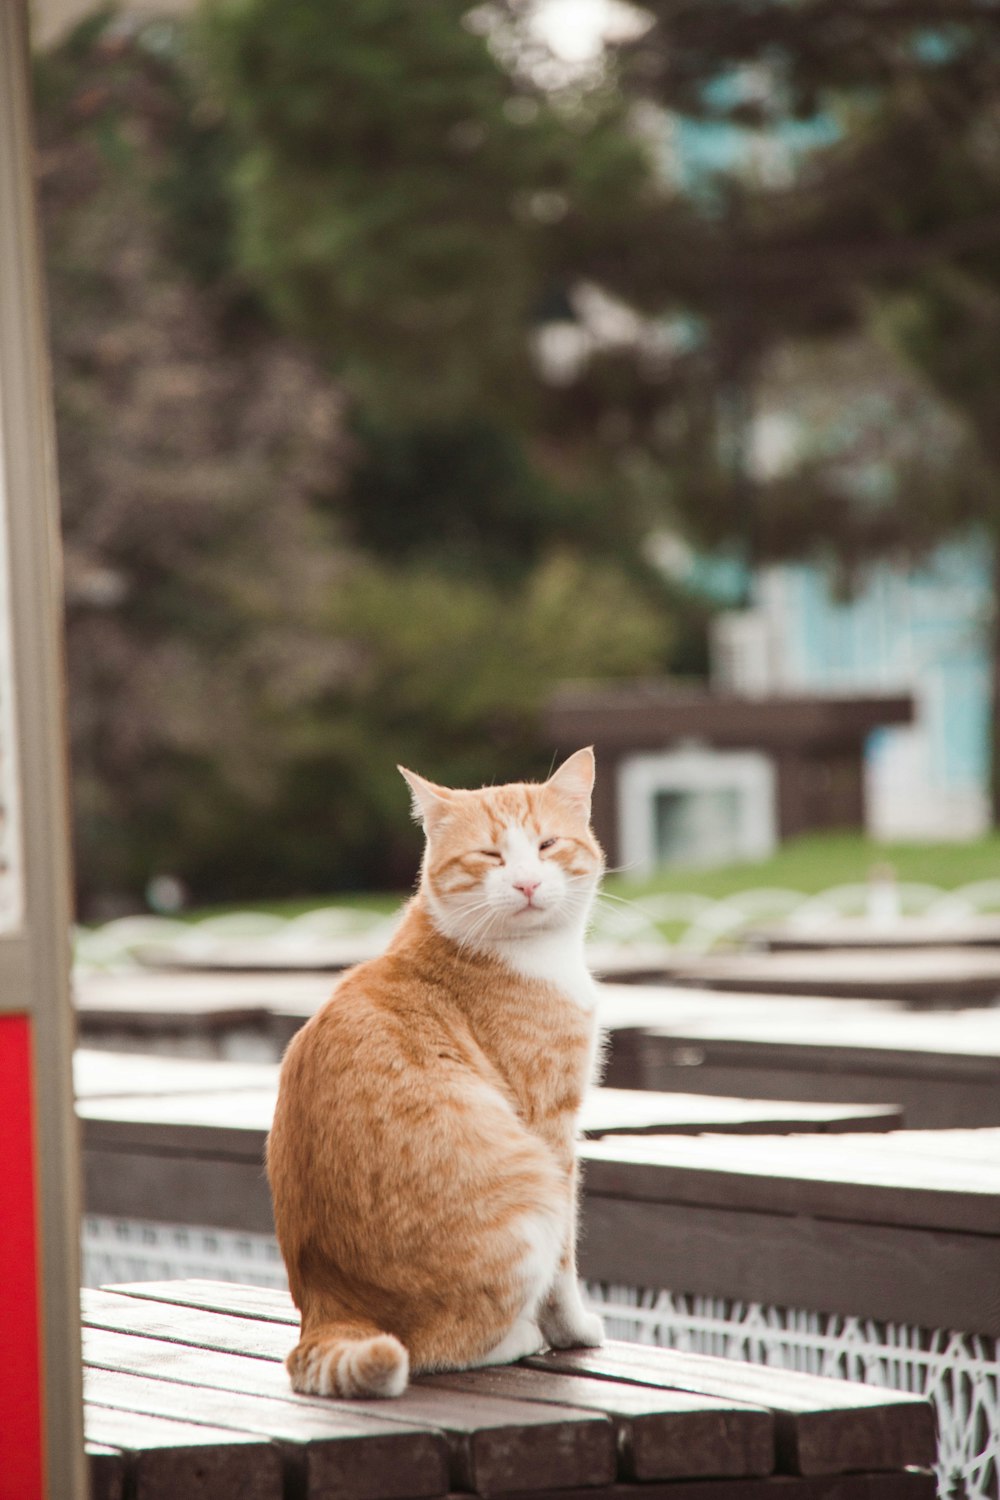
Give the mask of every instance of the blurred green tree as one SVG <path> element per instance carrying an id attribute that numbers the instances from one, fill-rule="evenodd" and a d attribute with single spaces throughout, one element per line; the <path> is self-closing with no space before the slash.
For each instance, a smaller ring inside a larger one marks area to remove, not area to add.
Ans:
<path id="1" fill-rule="evenodd" d="M 184 27 L 162 23 L 127 29 L 99 17 L 38 63 L 38 122 L 64 514 L 72 749 L 81 912 L 108 912 L 108 898 L 135 906 L 152 874 L 178 875 L 199 900 L 241 899 L 408 880 L 417 850 L 394 762 L 407 757 L 429 774 L 471 783 L 545 770 L 533 725 L 541 698 L 560 677 L 654 671 L 670 648 L 672 611 L 638 552 L 638 529 L 608 517 L 605 502 L 540 473 L 516 427 L 484 411 L 386 415 L 391 401 L 368 407 L 330 373 L 327 345 L 281 325 L 244 274 L 235 248 L 238 218 L 226 186 L 240 151 L 194 63 Z"/>
<path id="2" fill-rule="evenodd" d="M 559 224 L 572 220 L 595 238 L 633 208 L 648 178 L 648 152 L 637 134 L 627 129 L 619 95 L 607 81 L 547 88 L 537 44 L 516 19 L 519 10 L 473 6 L 466 0 L 362 0 L 334 7 L 319 0 L 217 0 L 202 11 L 205 88 L 224 115 L 235 150 L 230 176 L 239 267 L 282 322 L 323 349 L 339 376 L 369 411 L 441 418 L 490 409 L 530 414 L 535 379 L 528 336 L 551 282 L 561 276 Z"/>

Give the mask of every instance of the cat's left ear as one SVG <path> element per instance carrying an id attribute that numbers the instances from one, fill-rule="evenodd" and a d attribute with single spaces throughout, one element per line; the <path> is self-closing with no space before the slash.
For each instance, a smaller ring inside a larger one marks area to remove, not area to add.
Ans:
<path id="1" fill-rule="evenodd" d="M 440 787 L 400 765 L 396 767 L 411 788 L 413 817 L 423 824 L 426 833 L 430 833 L 434 827 L 449 811 L 451 800 L 451 794 L 447 788 Z"/>
<path id="2" fill-rule="evenodd" d="M 596 766 L 594 752 L 591 746 L 575 752 L 552 774 L 546 784 L 576 804 L 589 818 Z"/>

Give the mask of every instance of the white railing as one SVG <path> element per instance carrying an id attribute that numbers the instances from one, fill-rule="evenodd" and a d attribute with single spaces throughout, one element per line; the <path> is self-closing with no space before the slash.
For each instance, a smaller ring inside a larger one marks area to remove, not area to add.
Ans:
<path id="1" fill-rule="evenodd" d="M 887 903 L 898 915 L 921 915 L 930 930 L 992 912 L 1000 914 L 1000 879 L 984 879 L 951 890 L 927 883 L 899 882 L 878 891 L 871 882 L 844 883 L 813 894 L 782 887 L 751 888 L 719 899 L 692 893 L 666 893 L 630 900 L 611 895 L 600 896 L 591 929 L 591 939 L 605 947 L 659 944 L 684 953 L 700 953 L 737 941 L 746 930 L 778 921 L 811 933 L 844 916 L 884 916 Z M 348 905 L 328 905 L 289 918 L 263 911 L 246 910 L 190 921 L 148 914 L 121 918 L 94 929 L 78 929 L 75 940 L 76 962 L 87 969 L 107 969 L 130 965 L 167 948 L 179 957 L 208 958 L 223 945 L 246 944 L 277 964 L 283 955 L 296 967 L 307 967 L 312 954 L 319 963 L 331 944 L 363 939 L 363 957 L 389 938 L 397 919 Z"/>

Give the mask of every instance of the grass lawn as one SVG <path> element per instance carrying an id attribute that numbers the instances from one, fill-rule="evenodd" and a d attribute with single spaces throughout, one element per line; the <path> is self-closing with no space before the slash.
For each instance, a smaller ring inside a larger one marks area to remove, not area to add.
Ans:
<path id="1" fill-rule="evenodd" d="M 1000 877 L 1000 833 L 966 843 L 882 844 L 852 832 L 804 836 L 787 842 L 766 862 L 738 864 L 709 870 L 664 870 L 648 880 L 634 880 L 624 871 L 608 876 L 604 889 L 628 900 L 661 893 L 696 894 L 718 899 L 750 888 L 779 887 L 812 894 L 837 885 L 865 881 L 873 865 L 890 863 L 899 881 L 926 883 L 950 889 L 975 881 Z M 183 917 L 192 920 L 247 908 L 293 917 L 318 907 L 334 905 L 387 914 L 396 911 L 408 892 L 337 893 L 279 901 L 248 902 L 185 912 Z"/>
<path id="2" fill-rule="evenodd" d="M 707 870 L 664 870 L 648 880 L 632 880 L 625 871 L 608 878 L 605 886 L 614 893 L 633 898 L 656 893 L 695 893 L 710 897 L 724 897 L 750 888 L 781 887 L 813 894 L 833 886 L 865 881 L 874 865 L 891 865 L 898 881 L 924 883 L 951 889 L 971 882 L 1000 877 L 1000 833 L 965 843 L 883 844 L 853 832 L 808 835 L 787 841 L 768 861 L 733 865 Z"/>

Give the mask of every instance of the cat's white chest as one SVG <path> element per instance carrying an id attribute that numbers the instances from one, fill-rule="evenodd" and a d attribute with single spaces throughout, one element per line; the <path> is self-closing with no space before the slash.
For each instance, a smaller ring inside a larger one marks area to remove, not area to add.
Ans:
<path id="1" fill-rule="evenodd" d="M 548 983 L 557 988 L 587 1015 L 593 1015 L 596 1011 L 598 996 L 596 984 L 586 964 L 582 942 L 576 934 L 541 934 L 516 941 L 497 942 L 493 948 L 506 964 L 525 977 Z"/>

